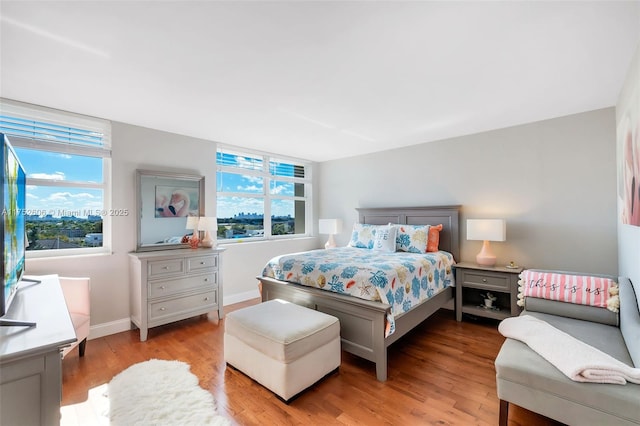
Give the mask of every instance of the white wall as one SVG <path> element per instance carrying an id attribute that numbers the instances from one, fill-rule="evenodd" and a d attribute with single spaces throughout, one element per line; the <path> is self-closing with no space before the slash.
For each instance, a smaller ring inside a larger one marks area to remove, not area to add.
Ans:
<path id="1" fill-rule="evenodd" d="M 613 107 L 585 113 L 368 155 L 320 163 L 319 216 L 343 218 L 347 229 L 336 239 L 340 245 L 348 243 L 350 227 L 357 219 L 356 207 L 462 205 L 461 260 L 473 261 L 481 246 L 481 241 L 466 241 L 465 219 L 470 218 L 505 218 L 507 222 L 507 242 L 492 244 L 500 263 L 505 264 L 512 260 L 527 267 L 617 274 L 615 113 Z"/>
<path id="2" fill-rule="evenodd" d="M 216 144 L 212 142 L 121 123 L 112 122 L 112 209 L 129 209 L 131 215 L 124 217 L 114 217 L 112 225 L 113 232 L 112 254 L 108 255 L 31 259 L 27 260 L 26 269 L 28 274 L 53 274 L 76 276 L 89 276 L 91 280 L 92 338 L 124 330 L 129 328 L 129 253 L 136 249 L 136 219 L 135 210 L 136 202 L 135 171 L 141 169 L 191 173 L 205 176 L 206 193 L 205 197 L 206 215 L 215 216 L 215 166 Z M 316 237 L 285 241 L 232 244 L 223 255 L 222 279 L 224 286 L 224 303 L 229 304 L 258 295 L 256 276 L 260 273 L 265 263 L 272 257 L 279 254 L 316 248 L 319 244 Z"/>
<path id="3" fill-rule="evenodd" d="M 618 162 L 622 161 L 621 139 L 624 135 L 623 119 L 628 118 L 635 118 L 636 126 L 634 130 L 637 146 L 640 147 L 640 44 L 631 65 L 628 71 L 626 80 L 621 92 L 616 109 L 616 113 L 618 125 Z M 640 227 L 622 223 L 618 214 L 618 229 L 619 269 L 620 275 L 629 277 L 634 282 L 640 282 Z M 621 212 L 622 206 L 621 198 L 618 202 L 618 212 Z M 640 158 L 635 158 L 636 163 L 640 165 Z"/>

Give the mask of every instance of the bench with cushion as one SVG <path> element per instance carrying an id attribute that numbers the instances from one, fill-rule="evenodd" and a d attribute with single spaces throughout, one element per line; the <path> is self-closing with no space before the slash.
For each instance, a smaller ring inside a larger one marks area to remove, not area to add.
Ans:
<path id="1" fill-rule="evenodd" d="M 507 425 L 509 404 L 511 403 L 561 422 L 572 425 L 640 425 L 640 385 L 629 382 L 625 385 L 594 383 L 584 383 L 573 381 L 521 341 L 507 338 L 495 361 L 498 396 L 500 400 L 500 425 Z M 631 367 L 640 368 L 640 283 L 633 284 L 629 279 L 620 277 L 619 282 L 619 313 L 596 307 L 530 297 L 525 297 L 523 315 L 531 315 L 580 340 L 600 350 Z"/>
<path id="2" fill-rule="evenodd" d="M 225 320 L 224 347 L 224 357 L 226 362 L 272 391 L 287 403 L 301 392 L 339 367 L 341 360 L 340 325 L 338 319 L 330 315 L 281 300 L 276 299 L 228 313 Z"/>

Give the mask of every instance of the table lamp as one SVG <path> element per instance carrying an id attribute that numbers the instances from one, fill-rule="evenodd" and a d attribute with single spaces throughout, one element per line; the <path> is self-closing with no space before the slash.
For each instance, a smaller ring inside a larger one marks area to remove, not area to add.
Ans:
<path id="1" fill-rule="evenodd" d="M 193 234 L 189 239 L 189 245 L 194 249 L 198 247 L 200 241 L 198 233 L 198 229 L 199 217 L 195 216 L 188 216 L 187 219 L 185 228 L 188 230 L 193 230 Z"/>
<path id="2" fill-rule="evenodd" d="M 334 235 L 341 232 L 342 228 L 342 219 L 319 219 L 319 234 L 328 234 L 329 238 L 325 244 L 325 249 L 337 247 L 334 239 Z"/>
<path id="3" fill-rule="evenodd" d="M 476 257 L 476 261 L 478 265 L 489 266 L 494 266 L 496 262 L 496 257 L 493 253 L 490 245 L 490 241 L 506 241 L 506 221 L 503 219 L 467 219 L 467 240 L 480 240 L 484 242 L 481 250 Z"/>
<path id="4" fill-rule="evenodd" d="M 204 232 L 204 236 L 200 243 L 201 246 L 210 248 L 215 246 L 216 242 L 216 239 L 212 238 L 210 231 L 217 230 L 217 217 L 200 217 L 198 225 L 198 229 Z"/>

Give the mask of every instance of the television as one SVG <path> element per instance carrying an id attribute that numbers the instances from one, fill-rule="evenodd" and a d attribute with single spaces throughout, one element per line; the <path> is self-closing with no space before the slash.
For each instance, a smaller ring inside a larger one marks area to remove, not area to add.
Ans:
<path id="1" fill-rule="evenodd" d="M 25 212 L 26 190 L 26 176 L 25 171 L 6 135 L 0 133 L 3 144 L 1 158 L 2 167 L 2 184 L 0 188 L 0 198 L 2 205 L 2 229 L 3 237 L 0 244 L 3 254 L 3 293 L 0 299 L 0 326 L 33 326 L 35 323 L 3 318 L 5 317 L 22 281 L 28 281 L 23 278 L 25 267 L 26 233 Z"/>

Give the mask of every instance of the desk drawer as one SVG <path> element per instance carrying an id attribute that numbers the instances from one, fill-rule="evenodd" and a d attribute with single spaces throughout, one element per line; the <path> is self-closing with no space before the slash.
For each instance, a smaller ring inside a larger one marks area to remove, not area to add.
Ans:
<path id="1" fill-rule="evenodd" d="M 187 269 L 188 272 L 197 271 L 205 269 L 217 268 L 217 263 L 218 257 L 215 255 L 207 255 L 205 256 L 200 256 L 186 259 L 188 264 Z"/>
<path id="2" fill-rule="evenodd" d="M 500 274 L 493 274 L 489 272 L 482 272 L 474 273 L 476 272 L 465 271 L 463 274 L 463 282 L 465 286 L 470 286 L 490 290 L 492 289 L 497 290 L 509 291 L 510 287 L 510 278 L 508 275 Z"/>
<path id="3" fill-rule="evenodd" d="M 183 292 L 200 288 L 206 289 L 217 287 L 217 273 L 212 273 L 208 274 L 192 276 L 170 280 L 166 280 L 150 282 L 148 284 L 148 298 L 150 299 L 178 294 Z"/>
<path id="4" fill-rule="evenodd" d="M 184 272 L 184 262 L 182 258 L 178 259 L 162 260 L 156 261 L 152 261 L 148 263 L 148 276 L 151 278 L 155 278 L 165 276 L 169 276 L 177 274 L 180 274 Z"/>
<path id="5" fill-rule="evenodd" d="M 149 308 L 148 313 L 149 321 L 159 320 L 163 318 L 178 315 L 209 306 L 213 311 L 217 306 L 217 290 L 212 290 L 207 292 L 187 296 L 164 301 L 155 302 L 149 303 Z"/>

